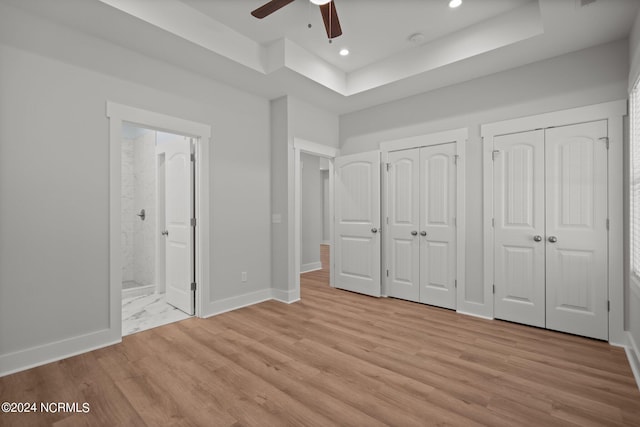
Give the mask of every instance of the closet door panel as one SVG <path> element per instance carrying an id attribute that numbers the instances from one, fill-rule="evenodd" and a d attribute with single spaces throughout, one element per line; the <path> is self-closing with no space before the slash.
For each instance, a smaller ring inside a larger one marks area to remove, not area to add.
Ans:
<path id="1" fill-rule="evenodd" d="M 544 178 L 545 174 L 544 155 L 544 130 L 526 132 L 494 137 L 494 208 L 495 264 L 494 276 L 495 291 L 494 302 L 495 318 L 541 327 L 545 327 L 545 213 Z"/>
<path id="2" fill-rule="evenodd" d="M 546 253 L 547 283 L 546 302 L 547 328 L 600 339 L 608 339 L 607 276 L 607 151 L 606 147 L 607 121 L 601 121 L 546 129 L 546 220 L 547 228 Z"/>
<path id="3" fill-rule="evenodd" d="M 447 308 L 455 309 L 456 303 L 456 291 L 455 287 L 456 273 L 456 227 L 455 223 L 456 203 L 456 170 L 455 161 L 456 147 L 454 143 L 424 147 L 420 149 L 420 237 L 420 302 Z"/>
<path id="4" fill-rule="evenodd" d="M 388 296 L 415 301 L 419 301 L 419 241 L 418 237 L 419 223 L 419 149 L 412 149 L 389 153 L 388 192 L 388 234 L 387 251 L 389 276 L 387 282 L 387 292 Z"/>

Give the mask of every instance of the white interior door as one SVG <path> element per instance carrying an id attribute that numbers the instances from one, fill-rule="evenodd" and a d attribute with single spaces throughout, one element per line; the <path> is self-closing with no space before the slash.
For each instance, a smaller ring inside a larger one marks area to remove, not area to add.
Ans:
<path id="1" fill-rule="evenodd" d="M 546 130 L 546 197 L 547 203 L 546 226 L 547 231 L 546 248 L 547 287 L 546 294 L 546 310 L 547 328 L 600 339 L 608 340 L 607 231 L 607 151 L 606 147 L 607 121 L 600 121 L 554 128 Z"/>
<path id="2" fill-rule="evenodd" d="M 336 268 L 335 287 L 347 290 L 374 296 L 380 296 L 380 250 L 381 246 L 380 219 L 380 153 L 376 151 L 335 158 L 335 264 Z"/>
<path id="3" fill-rule="evenodd" d="M 494 137 L 494 215 L 495 263 L 494 276 L 495 292 L 494 303 L 495 317 L 502 319 L 545 328 L 545 197 L 544 130 L 526 132 Z"/>
<path id="4" fill-rule="evenodd" d="M 165 180 L 166 228 L 168 234 L 165 239 L 166 251 L 166 297 L 168 303 L 189 314 L 194 314 L 194 291 L 190 288 L 193 281 L 194 251 L 194 232 L 191 222 L 193 215 L 193 172 L 191 158 L 191 142 L 189 138 L 176 135 L 158 133 L 158 140 L 165 148 L 166 182 Z"/>
<path id="5" fill-rule="evenodd" d="M 456 195 L 456 170 L 455 161 L 456 147 L 455 143 L 424 147 L 420 149 L 420 229 L 419 233 L 420 251 L 420 302 L 447 308 L 454 309 L 456 305 Z"/>
<path id="6" fill-rule="evenodd" d="M 418 148 L 388 153 L 387 205 L 388 225 L 386 253 L 388 271 L 387 286 L 387 295 L 418 302 L 420 298 L 419 278 L 420 272 L 420 264 L 419 213 L 420 205 L 419 200 L 420 152 Z"/>

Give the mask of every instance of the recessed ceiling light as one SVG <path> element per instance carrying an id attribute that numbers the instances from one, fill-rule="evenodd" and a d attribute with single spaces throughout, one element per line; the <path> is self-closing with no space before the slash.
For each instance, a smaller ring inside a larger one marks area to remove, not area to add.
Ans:
<path id="1" fill-rule="evenodd" d="M 318 5 L 323 5 L 328 3 L 332 0 L 310 0 L 311 2 L 312 3 Z"/>
<path id="2" fill-rule="evenodd" d="M 345 48 L 344 48 L 340 50 L 339 53 L 341 56 L 345 56 L 349 55 L 349 50 Z"/>
<path id="3" fill-rule="evenodd" d="M 449 3 L 449 7 L 451 8 L 455 8 L 459 7 L 462 3 L 462 0 L 451 0 Z"/>

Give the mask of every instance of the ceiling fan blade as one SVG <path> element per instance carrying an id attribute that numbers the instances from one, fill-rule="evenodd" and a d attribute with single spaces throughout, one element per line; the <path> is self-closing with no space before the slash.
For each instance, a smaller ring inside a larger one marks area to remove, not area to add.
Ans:
<path id="1" fill-rule="evenodd" d="M 334 1 L 330 1 L 330 2 L 324 5 L 319 5 L 320 8 L 327 34 L 330 40 L 343 34 L 342 32 L 335 5 Z"/>
<path id="2" fill-rule="evenodd" d="M 265 18 L 267 16 L 275 12 L 281 8 L 285 6 L 294 1 L 295 0 L 272 0 L 267 3 L 251 12 L 251 15 L 259 19 Z"/>

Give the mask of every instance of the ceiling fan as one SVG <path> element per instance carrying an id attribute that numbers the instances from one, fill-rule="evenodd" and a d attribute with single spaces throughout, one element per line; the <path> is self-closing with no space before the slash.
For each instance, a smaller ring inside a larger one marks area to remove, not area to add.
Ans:
<path id="1" fill-rule="evenodd" d="M 340 23 L 337 14 L 334 2 L 333 0 L 309 0 L 313 3 L 319 5 L 323 19 L 328 38 L 330 40 L 339 36 L 342 34 Z M 295 0 L 272 0 L 251 12 L 251 15 L 259 19 L 265 18 Z"/>

